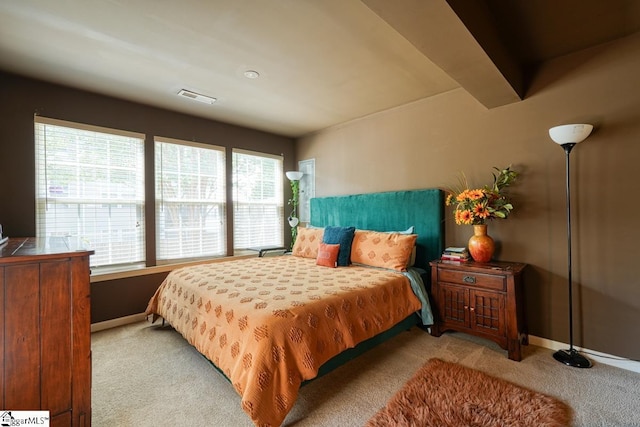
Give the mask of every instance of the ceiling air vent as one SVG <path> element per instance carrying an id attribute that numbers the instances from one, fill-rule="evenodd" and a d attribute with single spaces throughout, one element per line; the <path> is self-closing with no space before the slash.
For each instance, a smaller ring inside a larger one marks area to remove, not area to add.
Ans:
<path id="1" fill-rule="evenodd" d="M 182 89 L 178 92 L 178 95 L 186 97 L 191 99 L 197 101 L 208 104 L 213 104 L 216 100 L 216 98 L 211 97 L 193 92 L 188 90 Z"/>

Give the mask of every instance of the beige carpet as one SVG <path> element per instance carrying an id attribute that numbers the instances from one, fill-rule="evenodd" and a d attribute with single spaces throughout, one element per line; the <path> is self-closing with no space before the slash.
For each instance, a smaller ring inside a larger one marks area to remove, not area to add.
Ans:
<path id="1" fill-rule="evenodd" d="M 408 426 L 437 427 L 479 426 L 490 427 L 563 427 L 569 425 L 572 419 L 571 410 L 566 404 L 554 398 L 522 387 L 456 363 L 446 362 L 439 359 L 430 359 L 389 401 L 386 406 L 367 422 L 367 427 L 404 427 Z"/>
<path id="2" fill-rule="evenodd" d="M 466 366 L 557 398 L 569 404 L 574 412 L 574 427 L 595 427 L 640 426 L 639 374 L 600 364 L 590 369 L 568 368 L 553 359 L 552 351 L 533 346 L 524 347 L 524 358 L 520 363 L 507 359 L 506 352 L 492 343 L 461 334 L 445 334 L 439 338 L 432 337 L 421 330 L 413 328 L 302 388 L 297 402 L 283 425 L 294 427 L 334 427 L 363 426 L 416 372 L 428 359 L 437 358 Z M 93 362 L 92 419 L 94 427 L 113 427 L 174 425 L 189 426 L 253 426 L 240 406 L 240 398 L 230 384 L 175 331 L 145 322 L 135 324 L 94 333 L 92 337 Z"/>

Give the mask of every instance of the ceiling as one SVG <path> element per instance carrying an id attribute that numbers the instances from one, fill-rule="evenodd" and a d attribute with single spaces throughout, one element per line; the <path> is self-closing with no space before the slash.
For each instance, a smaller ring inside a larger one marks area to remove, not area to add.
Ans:
<path id="1" fill-rule="evenodd" d="M 543 61 L 640 31 L 640 3 L 636 0 L 393 0 L 178 0 L 1 0 L 0 5 L 0 69 L 6 71 L 163 108 L 292 137 L 297 137 L 363 116 L 462 87 L 488 108 L 520 101 L 526 94 L 527 74 Z M 211 105 L 176 95 L 182 88 L 218 99 Z M 243 74 L 248 70 L 258 71 L 259 77 L 251 80 Z"/>

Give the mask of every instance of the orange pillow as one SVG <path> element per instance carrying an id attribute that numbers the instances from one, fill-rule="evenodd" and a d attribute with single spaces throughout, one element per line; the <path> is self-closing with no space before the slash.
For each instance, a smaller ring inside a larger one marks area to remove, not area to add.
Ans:
<path id="1" fill-rule="evenodd" d="M 364 230 L 356 230 L 352 245 L 351 259 L 353 263 L 357 263 L 371 266 L 391 269 L 399 271 L 406 271 L 407 265 L 410 263 L 413 250 L 417 238 L 417 234 L 407 234 L 380 232 Z"/>
<path id="2" fill-rule="evenodd" d="M 296 240 L 292 249 L 292 255 L 307 258 L 317 258 L 319 245 L 322 241 L 324 232 L 324 228 L 310 228 L 298 227 Z"/>
<path id="3" fill-rule="evenodd" d="M 316 264 L 321 266 L 332 267 L 334 268 L 337 267 L 337 262 L 340 246 L 340 244 L 332 244 L 320 243 L 316 260 Z"/>

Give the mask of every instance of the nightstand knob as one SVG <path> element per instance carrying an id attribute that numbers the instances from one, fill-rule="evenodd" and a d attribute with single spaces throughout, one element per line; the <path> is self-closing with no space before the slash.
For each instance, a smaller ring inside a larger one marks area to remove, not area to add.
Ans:
<path id="1" fill-rule="evenodd" d="M 466 283 L 475 284 L 476 282 L 476 278 L 473 276 L 463 276 L 463 281 Z"/>

